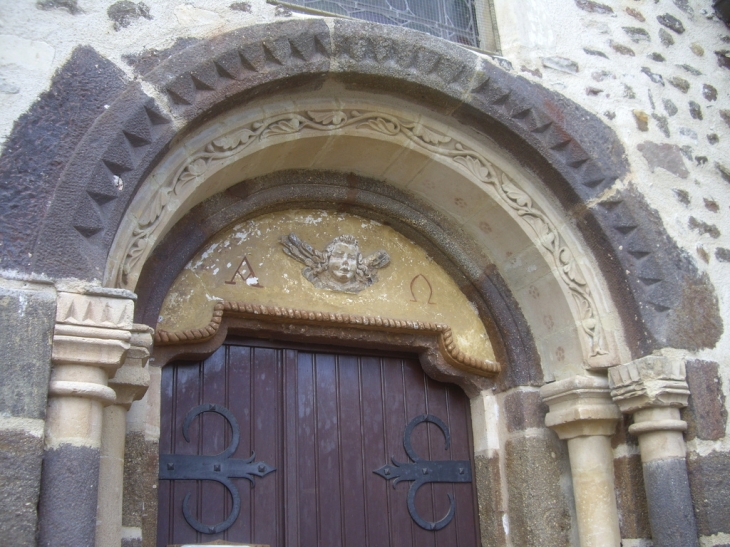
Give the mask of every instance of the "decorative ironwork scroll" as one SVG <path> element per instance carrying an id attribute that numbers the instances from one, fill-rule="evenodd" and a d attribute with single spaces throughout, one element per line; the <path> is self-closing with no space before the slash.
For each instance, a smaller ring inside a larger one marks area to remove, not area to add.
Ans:
<path id="1" fill-rule="evenodd" d="M 233 501 L 233 507 L 226 520 L 214 525 L 208 525 L 201 523 L 194 518 L 188 507 L 189 493 L 184 498 L 182 507 L 185 520 L 197 531 L 206 534 L 214 534 L 224 531 L 233 525 L 239 516 L 241 505 L 240 495 L 231 478 L 245 478 L 251 482 L 251 486 L 255 487 L 254 476 L 262 477 L 276 470 L 265 462 L 255 462 L 255 452 L 247 459 L 233 459 L 229 457 L 237 450 L 240 439 L 240 430 L 237 421 L 231 412 L 223 406 L 212 404 L 203 404 L 193 408 L 187 413 L 182 429 L 185 440 L 190 443 L 188 433 L 189 427 L 195 417 L 206 412 L 217 412 L 229 422 L 233 433 L 230 445 L 221 453 L 213 456 L 168 454 L 160 455 L 159 480 L 212 480 L 221 483 L 231 494 Z"/>
<path id="2" fill-rule="evenodd" d="M 450 447 L 450 432 L 445 423 L 438 417 L 429 414 L 418 416 L 410 421 L 405 430 L 403 442 L 405 451 L 413 463 L 401 463 L 391 457 L 393 466 L 386 464 L 373 472 L 387 480 L 394 479 L 393 488 L 402 480 L 413 481 L 407 496 L 407 504 L 411 517 L 421 528 L 432 531 L 437 531 L 448 525 L 454 517 L 455 511 L 455 503 L 452 494 L 448 494 L 450 505 L 448 513 L 440 520 L 433 522 L 424 520 L 418 513 L 415 506 L 415 498 L 417 491 L 422 485 L 430 482 L 453 483 L 472 483 L 471 464 L 469 460 L 424 460 L 418 456 L 411 444 L 411 434 L 417 425 L 424 422 L 429 422 L 439 426 L 445 438 L 445 451 Z"/>

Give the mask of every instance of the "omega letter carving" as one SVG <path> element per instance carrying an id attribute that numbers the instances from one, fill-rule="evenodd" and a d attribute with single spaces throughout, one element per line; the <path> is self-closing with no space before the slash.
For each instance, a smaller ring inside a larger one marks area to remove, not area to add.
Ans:
<path id="1" fill-rule="evenodd" d="M 358 293 L 377 281 L 376 270 L 388 266 L 391 257 L 382 249 L 364 257 L 361 253 L 357 239 L 351 235 L 341 235 L 333 239 L 326 247 L 324 251 L 317 251 L 292 233 L 287 236 L 283 236 L 280 240 L 285 254 L 306 265 L 301 274 L 316 287 L 341 292 Z"/>

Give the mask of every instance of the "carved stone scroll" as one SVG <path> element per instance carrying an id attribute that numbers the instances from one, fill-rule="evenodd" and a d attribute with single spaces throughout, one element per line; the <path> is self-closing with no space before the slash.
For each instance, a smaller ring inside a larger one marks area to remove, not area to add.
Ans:
<path id="1" fill-rule="evenodd" d="M 336 111 L 309 111 L 284 113 L 254 122 L 215 139 L 191 155 L 159 189 L 140 214 L 137 224 L 126 244 L 121 267 L 116 273 L 116 284 L 121 287 L 130 287 L 150 250 L 148 247 L 171 213 L 166 206 L 174 196 L 179 200 L 194 190 L 197 182 L 210 176 L 234 156 L 243 156 L 249 147 L 275 137 L 311 132 L 328 133 L 343 130 L 377 134 L 386 139 L 405 139 L 417 147 L 442 158 L 468 173 L 482 184 L 491 187 L 504 208 L 509 210 L 539 244 L 542 251 L 550 256 L 562 282 L 574 301 L 581 330 L 587 339 L 588 354 L 593 357 L 609 354 L 606 339 L 592 292 L 571 249 L 553 221 L 511 177 L 482 154 L 459 141 L 419 122 L 397 117 L 384 112 L 347 109 Z"/>

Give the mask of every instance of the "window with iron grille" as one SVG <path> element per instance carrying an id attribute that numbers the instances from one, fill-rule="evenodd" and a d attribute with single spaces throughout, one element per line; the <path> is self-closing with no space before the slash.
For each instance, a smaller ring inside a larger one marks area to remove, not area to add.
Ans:
<path id="1" fill-rule="evenodd" d="M 496 27 L 492 0 L 288 0 L 284 1 L 270 0 L 272 3 L 284 5 L 293 9 L 316 13 L 341 16 L 408 28 L 423 32 L 466 46 L 496 53 L 499 49 L 498 36 Z"/>

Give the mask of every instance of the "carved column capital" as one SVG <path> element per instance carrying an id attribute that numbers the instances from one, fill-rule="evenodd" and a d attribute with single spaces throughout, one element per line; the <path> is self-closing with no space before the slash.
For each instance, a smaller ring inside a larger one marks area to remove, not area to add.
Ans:
<path id="1" fill-rule="evenodd" d="M 650 355 L 625 364 L 612 367 L 609 371 L 609 382 L 612 397 L 623 413 L 634 413 L 639 410 L 650 408 L 665 407 L 681 408 L 687 406 L 688 397 L 690 393 L 686 378 L 684 360 L 661 355 Z"/>
<path id="2" fill-rule="evenodd" d="M 55 365 L 86 365 L 113 370 L 119 366 L 129 346 L 131 335 L 129 331 L 132 327 L 133 308 L 134 304 L 131 299 L 104 295 L 77 294 L 66 292 L 58 292 L 56 322 L 53 339 L 52 360 Z"/>
<path id="3" fill-rule="evenodd" d="M 117 291 L 100 288 L 92 293 L 78 293 L 59 291 L 57 297 L 56 324 L 54 330 L 52 350 L 52 360 L 54 367 L 49 387 L 50 396 L 87 398 L 97 400 L 104 404 L 112 404 L 117 396 L 107 385 L 108 378 L 119 367 L 129 347 L 134 301 L 127 296 L 127 291 L 120 295 Z"/>
<path id="4" fill-rule="evenodd" d="M 122 406 L 128 411 L 133 402 L 142 398 L 148 389 L 150 381 L 150 374 L 145 367 L 149 359 L 153 338 L 154 329 L 144 324 L 134 324 L 131 331 L 130 347 L 126 354 L 126 358 L 123 365 L 117 370 L 115 376 L 109 380 L 109 385 L 116 393 L 116 404 Z"/>
<path id="5" fill-rule="evenodd" d="M 605 378 L 590 376 L 577 376 L 545 385 L 540 390 L 541 396 L 550 409 L 545 419 L 546 425 L 555 431 L 561 439 L 569 439 L 580 436 L 611 436 L 615 431 L 616 424 L 621 415 L 619 410 L 611 399 L 608 382 Z"/>

